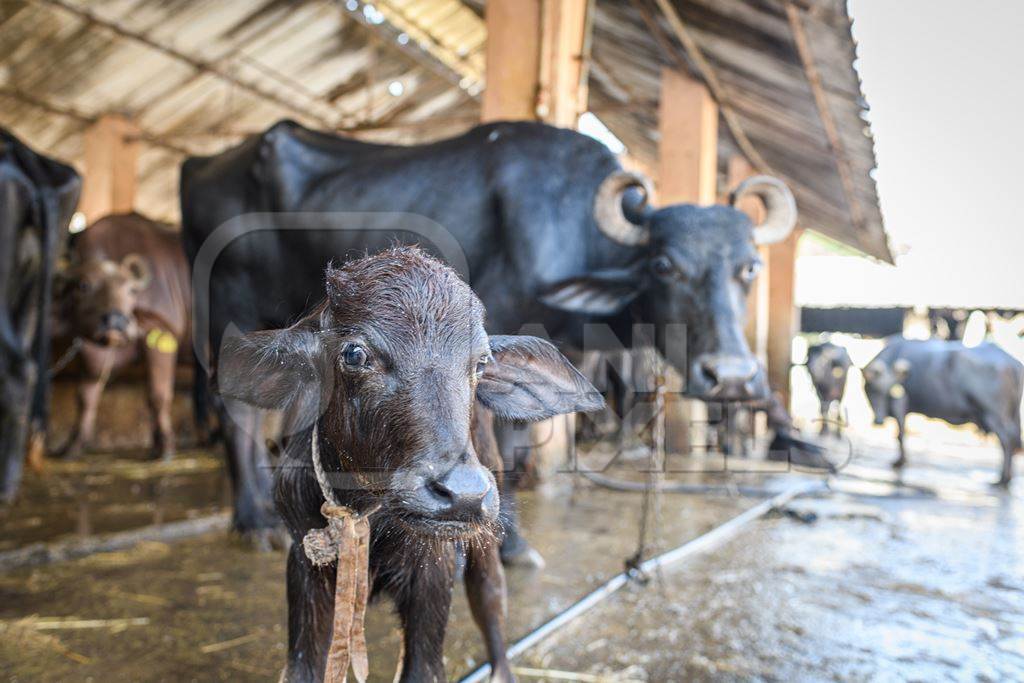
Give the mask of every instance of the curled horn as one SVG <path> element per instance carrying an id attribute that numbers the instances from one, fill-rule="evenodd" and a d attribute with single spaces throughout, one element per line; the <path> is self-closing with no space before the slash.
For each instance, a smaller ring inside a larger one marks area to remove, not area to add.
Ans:
<path id="1" fill-rule="evenodd" d="M 797 210 L 795 200 L 790 190 L 781 180 L 771 176 L 759 175 L 745 179 L 730 195 L 730 205 L 734 207 L 742 197 L 749 194 L 759 197 L 765 205 L 766 211 L 765 220 L 753 228 L 755 244 L 770 244 L 778 242 L 786 238 L 795 226 L 797 218 Z"/>
<path id="2" fill-rule="evenodd" d="M 637 246 L 646 244 L 650 237 L 647 229 L 634 223 L 627 218 L 622 207 L 623 194 L 631 188 L 639 188 L 643 194 L 642 206 L 645 206 L 652 193 L 650 180 L 640 174 L 627 171 L 616 171 L 604 179 L 597 192 L 594 203 L 594 219 L 600 231 L 612 240 L 627 246 Z"/>

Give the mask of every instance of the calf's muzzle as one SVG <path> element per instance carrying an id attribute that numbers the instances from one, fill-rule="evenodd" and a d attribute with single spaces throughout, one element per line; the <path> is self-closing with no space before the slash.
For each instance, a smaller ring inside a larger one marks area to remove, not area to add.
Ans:
<path id="1" fill-rule="evenodd" d="M 433 517 L 449 521 L 471 522 L 490 517 L 488 509 L 498 502 L 493 476 L 479 464 L 457 464 L 442 476 L 426 481 L 426 488 L 431 497 L 434 510 Z"/>

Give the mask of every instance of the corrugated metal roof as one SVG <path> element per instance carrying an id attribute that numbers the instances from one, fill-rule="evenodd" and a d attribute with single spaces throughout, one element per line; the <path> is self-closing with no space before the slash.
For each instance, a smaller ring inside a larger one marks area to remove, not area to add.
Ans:
<path id="1" fill-rule="evenodd" d="M 831 145 L 795 40 L 784 0 L 675 0 L 672 4 L 714 72 L 722 88 L 726 106 L 734 112 L 742 130 L 771 169 L 786 180 L 796 193 L 802 225 L 885 261 L 892 261 L 872 173 L 875 166 L 874 146 L 866 116 L 867 106 L 854 65 L 856 49 L 844 0 L 805 0 L 795 3 L 838 135 L 839 153 Z M 629 146 L 631 153 L 645 160 L 657 159 L 658 127 L 657 118 L 661 68 L 684 62 L 696 76 L 701 71 L 674 36 L 672 28 L 653 0 L 634 0 L 630 2 L 599 2 L 594 29 L 590 108 Z M 742 153 L 735 139 L 722 124 L 719 157 L 723 167 L 729 156 Z M 651 24 L 643 18 L 645 11 L 672 45 L 671 55 L 652 35 Z M 850 194 L 844 187 L 839 164 L 847 164 L 851 183 Z"/>
<path id="2" fill-rule="evenodd" d="M 155 217 L 172 220 L 177 216 L 177 170 L 184 152 L 212 153 L 286 116 L 314 128 L 358 130 L 371 137 L 374 128 L 430 120 L 429 131 L 402 127 L 378 131 L 376 135 L 398 141 L 443 135 L 468 126 L 477 116 L 478 106 L 444 65 L 390 24 L 375 26 L 365 13 L 348 11 L 342 2 L 221 0 L 214 2 L 163 2 L 156 0 L 113 0 L 89 3 L 79 0 L 37 0 L 33 2 L 1 0 L 0 9 L 0 123 L 49 154 L 81 164 L 83 134 L 91 120 L 108 111 L 132 115 L 143 132 L 137 207 Z M 457 125 L 437 120 L 454 116 Z"/>
<path id="3" fill-rule="evenodd" d="M 371 5 L 351 0 L 223 0 L 200 2 L 193 0 L 0 0 L 0 122 L 41 150 L 80 164 L 84 129 L 101 113 L 118 112 L 134 117 L 143 132 L 137 207 L 159 218 L 173 220 L 177 214 L 177 170 L 183 153 L 212 153 L 286 116 L 314 128 L 342 130 L 364 137 L 397 142 L 438 138 L 469 127 L 479 117 L 478 96 L 483 85 L 486 32 L 479 0 L 378 0 Z M 844 0 L 801 0 L 799 5 L 808 42 L 839 137 L 840 153 L 831 144 L 789 24 L 784 0 L 677 0 L 672 4 L 700 46 L 746 136 L 770 167 L 794 186 L 803 225 L 879 258 L 891 261 L 871 173 L 875 163 L 872 140 L 864 116 L 866 107 L 854 67 L 855 50 Z M 699 73 L 653 0 L 597 1 L 590 75 L 591 108 L 641 161 L 652 163 L 657 156 L 660 67 L 683 63 Z M 726 132 L 720 141 L 722 163 L 739 148 Z M 841 161 L 850 171 L 853 207 L 839 170 Z M 668 44 L 651 36 L 651 15 L 668 38 Z"/>

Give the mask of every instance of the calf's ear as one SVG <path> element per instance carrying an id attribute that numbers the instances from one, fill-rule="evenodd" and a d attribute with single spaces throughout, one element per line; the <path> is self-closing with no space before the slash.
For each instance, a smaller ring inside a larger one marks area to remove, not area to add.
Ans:
<path id="1" fill-rule="evenodd" d="M 643 290 L 644 277 L 639 266 L 626 268 L 597 271 L 581 276 L 564 280 L 555 284 L 540 294 L 540 300 L 550 307 L 569 312 L 596 315 L 614 315 L 631 303 Z"/>
<path id="2" fill-rule="evenodd" d="M 284 329 L 225 336 L 218 359 L 215 380 L 218 391 L 224 396 L 242 401 L 261 408 L 294 411 L 300 416 L 318 415 L 322 397 L 327 389 L 326 382 L 327 374 L 321 368 L 322 347 L 318 335 L 308 330 Z"/>
<path id="3" fill-rule="evenodd" d="M 546 419 L 560 414 L 598 410 L 604 406 L 604 399 L 596 389 L 551 343 L 537 337 L 496 335 L 489 337 L 493 360 L 485 366 L 477 387 L 477 399 L 500 418 L 507 421 L 530 422 Z"/>

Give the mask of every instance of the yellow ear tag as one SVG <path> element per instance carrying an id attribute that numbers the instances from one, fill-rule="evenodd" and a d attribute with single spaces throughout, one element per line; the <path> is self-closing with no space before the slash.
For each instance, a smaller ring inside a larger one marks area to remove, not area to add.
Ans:
<path id="1" fill-rule="evenodd" d="M 832 376 L 837 379 L 842 377 L 843 375 L 843 369 L 839 367 L 834 367 L 832 370 Z"/>
<path id="2" fill-rule="evenodd" d="M 900 384 L 895 384 L 890 388 L 889 393 L 890 397 L 894 399 L 899 399 L 904 397 L 906 393 L 904 387 Z"/>
<path id="3" fill-rule="evenodd" d="M 176 353 L 179 344 L 173 334 L 157 329 L 153 329 L 147 334 L 146 341 L 147 347 L 155 350 L 161 353 L 171 354 Z"/>

